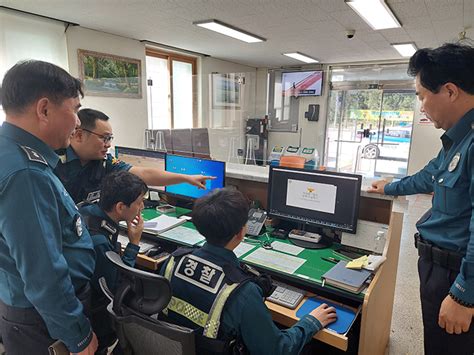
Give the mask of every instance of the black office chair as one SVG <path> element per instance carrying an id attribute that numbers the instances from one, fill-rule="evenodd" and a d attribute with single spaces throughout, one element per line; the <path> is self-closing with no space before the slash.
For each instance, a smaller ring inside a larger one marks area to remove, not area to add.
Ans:
<path id="1" fill-rule="evenodd" d="M 121 276 L 121 283 L 114 295 L 108 288 L 104 278 L 99 279 L 101 289 L 111 302 L 107 307 L 115 322 L 119 343 L 125 355 L 164 354 L 169 355 L 178 354 L 195 355 L 195 335 L 192 329 L 179 326 L 157 319 L 157 315 L 167 306 L 171 298 L 171 286 L 167 279 L 159 275 L 135 269 L 125 265 L 117 253 L 108 250 L 105 256 L 119 269 Z"/>

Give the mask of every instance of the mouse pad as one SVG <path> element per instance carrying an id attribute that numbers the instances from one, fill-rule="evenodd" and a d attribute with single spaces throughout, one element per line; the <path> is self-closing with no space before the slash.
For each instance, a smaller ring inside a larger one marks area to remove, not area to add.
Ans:
<path id="1" fill-rule="evenodd" d="M 300 318 L 309 313 L 323 303 L 336 308 L 337 318 L 336 322 L 329 324 L 326 328 L 331 330 L 340 334 L 344 334 L 348 331 L 356 316 L 356 313 L 352 310 L 344 307 L 338 304 L 332 303 L 326 300 L 322 300 L 315 297 L 308 299 L 299 309 L 296 313 L 296 316 Z"/>

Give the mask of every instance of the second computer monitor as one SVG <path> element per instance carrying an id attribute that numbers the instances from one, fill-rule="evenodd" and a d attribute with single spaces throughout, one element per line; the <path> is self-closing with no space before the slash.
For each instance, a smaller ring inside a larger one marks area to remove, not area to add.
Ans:
<path id="1" fill-rule="evenodd" d="M 358 175 L 312 170 L 278 167 L 271 167 L 270 172 L 268 199 L 268 211 L 269 215 L 299 223 L 320 226 L 352 233 L 356 232 L 360 198 L 361 184 L 362 178 Z"/>
<path id="2" fill-rule="evenodd" d="M 225 162 L 218 161 L 167 154 L 165 167 L 166 171 L 176 173 L 191 175 L 203 175 L 216 177 L 215 179 L 206 181 L 206 189 L 200 189 L 195 186 L 185 183 L 167 186 L 165 190 L 167 194 L 174 195 L 178 197 L 190 200 L 198 198 L 207 194 L 214 189 L 219 188 L 223 188 L 225 185 Z"/>

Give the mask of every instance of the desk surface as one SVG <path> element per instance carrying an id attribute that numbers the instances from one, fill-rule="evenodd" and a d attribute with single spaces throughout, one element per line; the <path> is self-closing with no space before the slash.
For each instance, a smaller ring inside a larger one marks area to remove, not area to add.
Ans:
<path id="1" fill-rule="evenodd" d="M 306 261 L 292 274 L 286 273 L 264 265 L 249 262 L 243 259 L 250 254 L 262 246 L 258 243 L 265 240 L 274 241 L 278 241 L 283 243 L 292 244 L 289 240 L 282 240 L 269 237 L 267 233 L 257 238 L 247 238 L 250 244 L 256 243 L 257 247 L 245 253 L 239 257 L 240 260 L 257 267 L 265 269 L 284 279 L 310 286 L 311 288 L 322 289 L 322 285 L 321 276 L 335 265 L 334 263 L 321 259 L 331 257 L 338 259 L 345 259 L 340 254 L 336 254 L 334 250 L 340 244 L 334 244 L 330 248 L 316 249 L 305 249 L 295 256 Z M 327 292 L 336 293 L 345 298 L 351 299 L 355 301 L 362 301 L 365 294 L 365 290 L 358 294 L 354 294 L 346 291 L 328 286 L 324 286 Z M 154 209 L 145 209 L 142 213 L 145 220 L 151 219 L 161 214 Z M 177 217 L 190 211 L 186 209 L 177 207 L 176 212 L 167 215 Z M 181 226 L 195 229 L 194 225 L 190 222 L 187 222 Z M 167 238 L 157 235 L 154 239 L 162 240 Z M 195 246 L 201 246 L 205 242 L 201 242 Z M 180 242 L 170 241 L 178 244 Z M 277 254 L 282 252 L 275 251 Z"/>

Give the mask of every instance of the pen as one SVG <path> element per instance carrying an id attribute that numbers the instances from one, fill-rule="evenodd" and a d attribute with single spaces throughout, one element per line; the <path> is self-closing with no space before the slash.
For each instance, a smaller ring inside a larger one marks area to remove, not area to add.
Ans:
<path id="1" fill-rule="evenodd" d="M 321 257 L 321 259 L 332 263 L 336 263 L 336 264 L 341 260 L 331 257 Z"/>

